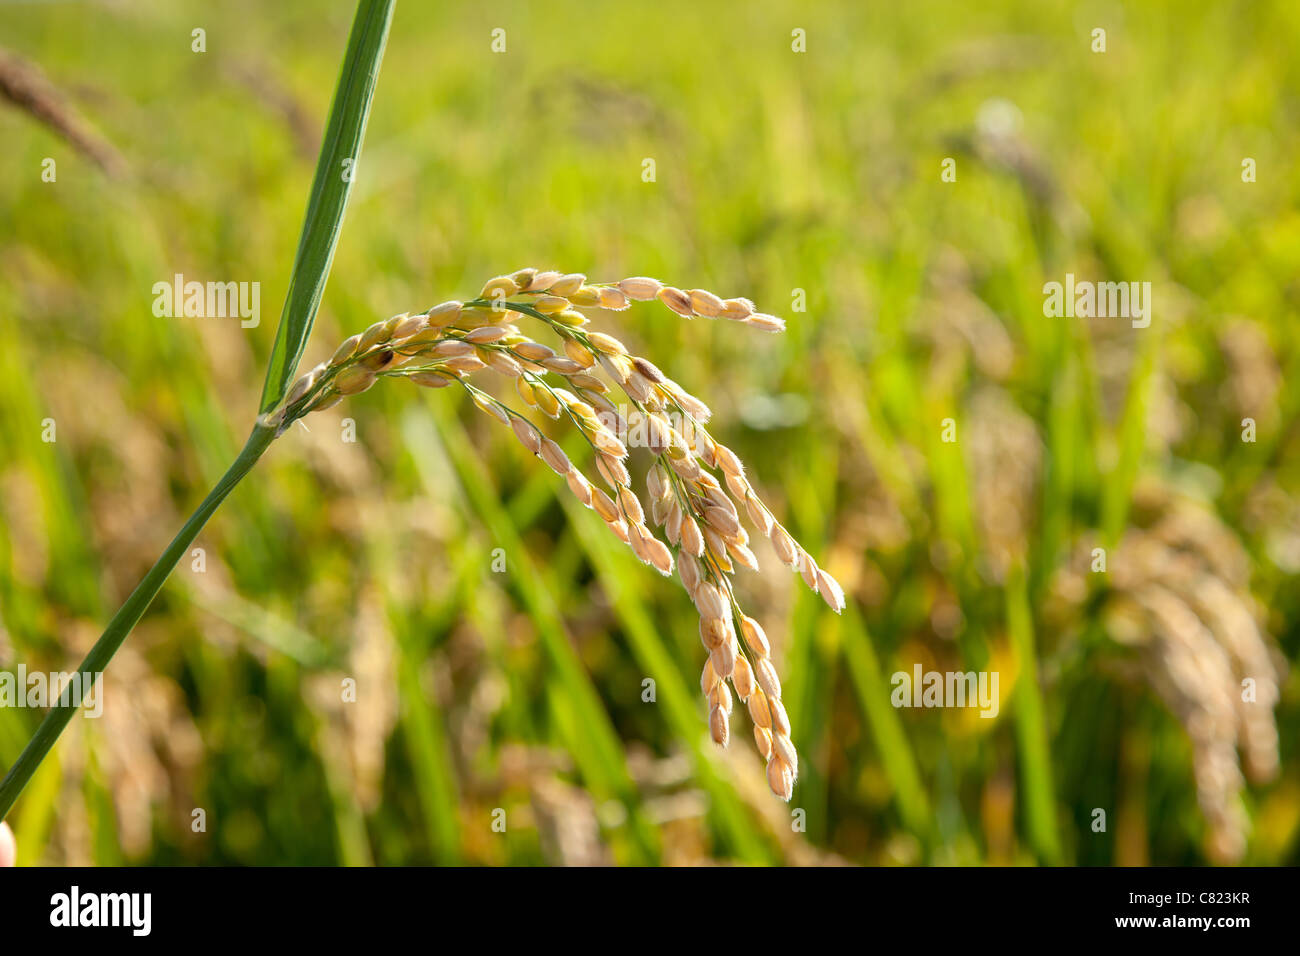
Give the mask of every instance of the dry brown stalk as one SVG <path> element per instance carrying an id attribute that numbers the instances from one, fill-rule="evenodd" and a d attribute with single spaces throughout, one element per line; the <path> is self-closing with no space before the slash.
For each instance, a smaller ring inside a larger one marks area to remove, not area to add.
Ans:
<path id="1" fill-rule="evenodd" d="M 95 133 L 66 98 L 44 74 L 38 66 L 0 48 L 0 95 L 53 130 L 93 161 L 108 175 L 118 177 L 125 173 L 126 163 L 118 152 L 107 140 Z"/>

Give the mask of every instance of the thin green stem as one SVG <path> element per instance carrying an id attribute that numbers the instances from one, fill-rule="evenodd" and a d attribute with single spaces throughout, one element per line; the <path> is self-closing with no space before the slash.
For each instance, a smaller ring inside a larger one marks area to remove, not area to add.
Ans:
<path id="1" fill-rule="evenodd" d="M 1005 589 L 1008 630 L 1018 662 L 1018 676 L 1014 692 L 1015 724 L 1026 818 L 1030 840 L 1041 861 L 1049 865 L 1059 865 L 1062 855 L 1057 827 L 1049 735 L 1044 701 L 1039 681 L 1037 653 L 1024 567 L 1017 563 L 1010 571 Z"/>
<path id="2" fill-rule="evenodd" d="M 81 662 L 79 672 L 96 682 L 127 636 L 148 608 L 176 565 L 221 503 L 247 474 L 274 440 L 274 430 L 259 427 L 254 430 L 239 455 L 192 515 L 111 620 L 103 634 Z M 31 740 L 0 783 L 0 820 L 5 817 L 39 765 L 70 721 L 90 688 L 83 680 L 70 685 L 75 692 L 56 702 L 47 713 Z"/>
<path id="3" fill-rule="evenodd" d="M 304 351 L 327 280 L 360 152 L 395 0 L 359 0 L 317 166 L 289 288 L 268 367 L 260 410 L 264 415 L 281 404 Z M 278 431 L 261 418 L 241 452 L 112 619 L 106 630 L 82 662 L 80 672 L 96 681 L 148 607 L 206 522 L 272 443 Z M 48 712 L 29 743 L 0 784 L 0 819 L 4 818 L 85 697 L 85 681 L 77 681 L 66 698 L 61 697 Z"/>

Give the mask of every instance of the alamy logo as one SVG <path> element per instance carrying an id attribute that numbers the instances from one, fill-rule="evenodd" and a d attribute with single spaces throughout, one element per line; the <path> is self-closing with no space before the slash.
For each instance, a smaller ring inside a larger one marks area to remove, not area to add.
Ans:
<path id="1" fill-rule="evenodd" d="M 153 314 L 157 317 L 208 317 L 212 318 L 239 317 L 243 328 L 256 328 L 260 322 L 260 282 L 211 282 L 185 281 L 183 274 L 176 274 L 171 282 L 161 281 L 151 286 L 154 295 Z"/>
<path id="2" fill-rule="evenodd" d="M 967 672 L 923 672 L 922 664 L 916 663 L 911 674 L 904 671 L 895 672 L 890 679 L 894 689 L 891 695 L 891 703 L 895 708 L 912 707 L 980 707 L 980 718 L 995 718 L 999 711 L 999 673 L 995 671 Z"/>
<path id="3" fill-rule="evenodd" d="M 0 707 L 14 707 L 47 708 L 57 704 L 62 707 L 75 706 L 85 707 L 85 717 L 98 718 L 103 714 L 103 704 L 100 680 L 101 672 L 28 672 L 25 665 L 20 664 L 16 673 L 0 672 Z"/>
<path id="4" fill-rule="evenodd" d="M 148 936 L 151 931 L 151 893 L 81 893 L 77 885 L 73 885 L 68 893 L 56 893 L 51 898 L 50 925 L 56 927 L 131 927 L 134 936 Z"/>
<path id="5" fill-rule="evenodd" d="M 1103 318 L 1114 317 L 1131 318 L 1133 328 L 1145 328 L 1150 325 L 1152 305 L 1152 284 L 1148 282 L 1094 282 L 1085 280 L 1076 282 L 1073 273 L 1067 273 L 1064 284 L 1052 280 L 1043 286 L 1044 301 L 1043 314 L 1049 317 L 1064 317 Z"/>

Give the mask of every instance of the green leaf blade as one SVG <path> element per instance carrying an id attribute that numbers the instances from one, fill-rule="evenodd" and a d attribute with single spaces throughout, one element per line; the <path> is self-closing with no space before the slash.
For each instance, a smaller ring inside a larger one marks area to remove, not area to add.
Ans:
<path id="1" fill-rule="evenodd" d="M 330 271 L 358 163 L 373 96 L 391 22 L 395 0 L 362 0 L 357 10 L 319 158 L 297 253 L 268 368 L 259 410 L 263 414 L 275 408 L 285 396 L 307 344 Z"/>

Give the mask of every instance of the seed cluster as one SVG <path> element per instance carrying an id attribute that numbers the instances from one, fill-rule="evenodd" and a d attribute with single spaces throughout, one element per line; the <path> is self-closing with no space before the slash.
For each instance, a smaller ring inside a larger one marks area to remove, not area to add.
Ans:
<path id="1" fill-rule="evenodd" d="M 1274 779 L 1279 769 L 1279 733 L 1273 712 L 1280 699 L 1285 666 L 1261 624 L 1267 617 L 1249 591 L 1250 563 L 1247 551 L 1231 530 L 1206 506 L 1153 481 L 1134 489 L 1134 520 L 1110 558 L 1109 580 L 1103 608 L 1106 631 L 1118 642 L 1137 651 L 1138 674 L 1160 697 L 1183 726 L 1190 742 L 1198 802 L 1207 824 L 1207 851 L 1216 864 L 1238 863 L 1247 850 L 1249 819 L 1242 799 L 1245 779 L 1258 784 Z M 1070 571 L 1062 572 L 1056 586 L 1058 596 L 1075 605 L 1088 594 L 1080 568 L 1087 568 L 1093 541 L 1084 541 Z M 1248 678 L 1254 694 L 1243 693 Z"/>
<path id="2" fill-rule="evenodd" d="M 480 409 L 511 429 L 521 444 L 563 478 L 576 499 L 596 513 L 639 559 L 667 576 L 675 570 L 700 614 L 699 633 L 708 655 L 701 678 L 713 741 L 727 746 L 733 709 L 732 690 L 748 710 L 772 792 L 789 801 L 799 767 L 768 639 L 759 623 L 742 612 L 731 580 L 737 566 L 757 571 L 758 563 L 740 516 L 771 542 L 776 555 L 837 613 L 845 607 L 842 588 L 775 518 L 747 478 L 740 458 L 708 433 L 709 408 L 644 357 L 633 355 L 616 337 L 590 329 L 583 309 L 624 310 L 634 301 L 658 300 L 681 317 L 723 318 L 764 331 L 783 331 L 783 320 L 757 311 L 748 298 L 725 299 L 705 290 L 681 290 L 643 276 L 612 283 L 589 283 L 584 275 L 527 269 L 489 281 L 475 300 L 445 302 L 422 313 L 397 315 L 347 339 L 329 360 L 304 374 L 291 388 L 283 405 L 262 422 L 282 432 L 295 420 L 369 388 L 381 377 L 403 377 L 424 388 L 463 387 Z M 593 482 L 527 417 L 469 381 L 471 374 L 486 369 L 511 379 L 524 406 L 554 420 L 567 419 L 586 440 L 603 487 Z M 645 507 L 632 487 L 627 443 L 644 446 L 655 457 L 646 476 Z M 558 337 L 559 351 L 531 338 L 515 324 L 534 319 Z M 624 414 L 610 397 L 614 385 L 627 397 Z"/>

